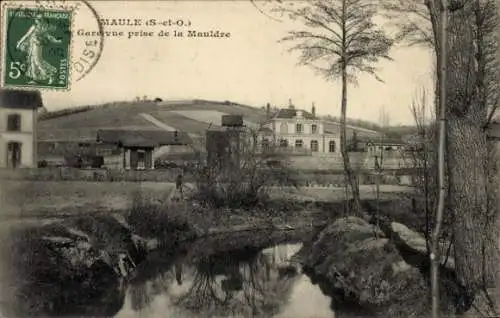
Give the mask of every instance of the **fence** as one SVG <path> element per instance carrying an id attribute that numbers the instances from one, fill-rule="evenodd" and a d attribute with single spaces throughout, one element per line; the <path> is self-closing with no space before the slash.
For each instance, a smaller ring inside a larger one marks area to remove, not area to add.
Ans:
<path id="1" fill-rule="evenodd" d="M 49 181 L 88 181 L 111 182 L 175 182 L 177 176 L 178 170 L 174 169 L 142 170 L 121 170 L 99 169 L 81 169 L 66 167 L 53 167 L 49 168 L 22 168 L 13 170 L 11 169 L 0 169 L 0 180 Z M 312 187 L 340 187 L 344 186 L 344 175 L 342 170 L 304 170 L 302 171 L 297 171 L 295 178 L 299 186 Z M 410 185 L 412 181 L 405 181 L 411 179 L 411 175 L 404 175 L 389 174 L 381 176 L 381 184 L 406 184 Z M 377 176 L 370 172 L 362 172 L 358 175 L 360 184 L 375 184 Z M 192 173 L 184 172 L 184 182 L 189 183 L 195 182 L 195 178 Z"/>
<path id="2" fill-rule="evenodd" d="M 177 169 L 154 170 L 130 170 L 90 169 L 82 169 L 66 167 L 53 167 L 49 168 L 39 168 L 37 169 L 23 168 L 13 170 L 11 169 L 0 169 L 0 179 L 7 180 L 47 181 L 92 181 L 115 182 L 175 182 L 178 173 Z M 191 174 L 185 172 L 184 177 L 185 182 L 192 182 L 194 179 Z"/>

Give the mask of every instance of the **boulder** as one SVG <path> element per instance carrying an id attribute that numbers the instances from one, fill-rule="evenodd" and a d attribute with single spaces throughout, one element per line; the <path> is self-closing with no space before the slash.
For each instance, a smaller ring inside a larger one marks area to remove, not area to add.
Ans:
<path id="1" fill-rule="evenodd" d="M 328 283 L 328 288 L 321 288 L 333 298 L 336 311 L 351 311 L 353 306 L 367 314 L 378 317 L 419 317 L 427 315 L 430 304 L 427 291 L 427 284 L 423 277 L 417 269 L 407 264 L 393 244 L 379 229 L 359 218 L 353 217 L 339 219 L 323 231 L 311 247 L 307 257 L 303 260 L 305 270 L 318 279 Z"/>
<path id="2" fill-rule="evenodd" d="M 42 269 L 52 270 L 62 277 L 69 277 L 84 276 L 91 272 L 95 273 L 99 272 L 98 268 L 114 274 L 119 278 L 128 276 L 134 269 L 137 263 L 142 260 L 146 252 L 147 244 L 143 239 L 133 235 L 131 231 L 111 216 L 85 216 L 47 225 L 20 230 L 17 234 L 17 238 L 13 248 L 21 259 L 30 258 L 30 264 L 39 264 L 37 270 Z"/>
<path id="3" fill-rule="evenodd" d="M 423 235 L 409 228 L 405 225 L 397 222 L 390 222 L 390 228 L 386 230 L 391 233 L 392 240 L 398 245 L 400 250 L 403 249 L 414 255 L 417 259 L 428 261 L 426 241 Z M 443 261 L 445 269 L 454 270 L 455 265 L 452 248 L 451 250 L 448 242 L 440 242 L 440 249 L 445 255 L 442 257 L 446 258 L 446 262 Z M 450 255 L 446 257 L 448 251 Z"/>

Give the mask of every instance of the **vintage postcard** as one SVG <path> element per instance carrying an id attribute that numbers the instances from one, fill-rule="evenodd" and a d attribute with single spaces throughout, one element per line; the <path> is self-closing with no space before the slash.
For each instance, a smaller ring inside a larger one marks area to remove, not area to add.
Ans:
<path id="1" fill-rule="evenodd" d="M 201 1 L 3 0 L 0 7 L 0 317 L 244 317 L 307 318 L 359 317 L 500 317 L 498 216 L 500 125 L 498 118 L 500 61 L 500 2 L 492 0 L 275 0 Z"/>

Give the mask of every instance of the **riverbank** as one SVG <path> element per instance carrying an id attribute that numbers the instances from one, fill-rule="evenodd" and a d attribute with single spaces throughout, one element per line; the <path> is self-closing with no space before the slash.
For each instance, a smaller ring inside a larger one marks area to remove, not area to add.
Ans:
<path id="1" fill-rule="evenodd" d="M 303 195 L 300 191 L 282 190 L 286 195 L 272 195 L 270 199 L 259 206 L 247 209 L 219 209 L 204 207 L 194 202 L 171 200 L 173 188 L 164 188 L 157 184 L 141 184 L 139 190 L 130 185 L 117 183 L 110 187 L 97 183 L 94 188 L 85 185 L 68 182 L 65 186 L 58 183 L 41 183 L 19 184 L 2 192 L 2 198 L 11 204 L 27 193 L 26 199 L 21 207 L 22 218 L 16 217 L 16 213 L 9 214 L 15 219 L 39 217 L 40 222 L 28 226 L 21 224 L 13 228 L 13 234 L 4 255 L 4 259 L 12 259 L 9 276 L 16 278 L 14 286 L 27 286 L 27 280 L 34 280 L 43 285 L 47 283 L 56 295 L 59 288 L 49 282 L 54 280 L 88 282 L 103 281 L 102 286 L 113 289 L 134 276 L 144 260 L 156 253 L 170 253 L 183 245 L 198 239 L 220 250 L 231 249 L 232 242 L 245 245 L 242 241 L 249 240 L 247 246 L 271 244 L 276 233 L 293 235 L 299 233 L 300 240 L 306 240 L 346 215 L 346 203 L 341 201 L 343 189 L 322 194 L 325 199 L 330 195 L 330 200 L 316 200 Z M 411 201 L 411 195 L 391 192 L 383 194 L 380 203 L 371 198 L 362 201 L 364 208 L 371 211 L 380 210 L 380 216 L 405 224 L 414 229 L 423 228 L 424 218 L 415 211 Z M 35 292 L 45 293 L 44 289 L 16 287 L 10 286 L 10 291 L 18 290 L 18 297 L 37 299 Z M 44 303 L 49 308 L 32 310 L 49 310 L 61 299 L 55 299 Z M 196 253 L 203 253 L 203 244 L 198 244 L 202 248 Z M 25 307 L 21 311 L 31 310 Z M 95 203 L 92 198 L 99 198 Z M 77 297 L 70 293 L 69 297 Z"/>
<path id="2" fill-rule="evenodd" d="M 39 217 L 45 217 L 52 218 L 74 216 L 99 212 L 110 212 L 130 209 L 135 196 L 139 194 L 155 202 L 166 202 L 175 194 L 175 184 L 162 182 L 89 182 L 67 181 L 20 181 L 0 180 L 0 200 L 2 207 L 0 218 Z M 283 187 L 269 189 L 272 200 L 286 200 L 304 202 L 338 202 L 344 199 L 345 188 L 299 188 L 299 189 Z M 413 188 L 400 186 L 381 185 L 381 198 L 385 200 L 398 198 L 399 193 L 409 193 Z M 375 186 L 361 185 L 360 190 L 362 198 L 369 199 L 375 199 Z"/>

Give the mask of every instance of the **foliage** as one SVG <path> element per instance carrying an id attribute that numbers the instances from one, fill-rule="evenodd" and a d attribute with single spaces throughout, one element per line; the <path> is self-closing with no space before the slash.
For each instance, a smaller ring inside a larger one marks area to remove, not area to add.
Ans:
<path id="1" fill-rule="evenodd" d="M 404 19 L 395 20 L 405 38 L 411 43 L 428 45 L 433 49 L 436 56 L 436 70 L 444 70 L 436 75 L 436 93 L 438 87 L 443 88 L 439 91 L 446 94 L 446 102 L 436 95 L 435 113 L 440 115 L 440 122 L 446 120 L 447 165 L 448 181 L 440 190 L 447 193 L 447 204 L 453 215 L 454 246 L 457 281 L 465 287 L 463 295 L 470 308 L 477 299 L 476 296 L 485 293 L 487 285 L 495 283 L 496 265 L 498 261 L 496 220 L 498 211 L 491 201 L 495 199 L 491 192 L 488 167 L 489 154 L 486 127 L 492 119 L 498 106 L 498 63 L 496 59 L 498 18 L 495 2 L 491 0 L 482 1 L 474 0 L 451 1 L 444 11 L 440 2 L 431 0 L 417 2 L 406 0 L 391 1 L 394 6 L 389 8 L 393 15 L 404 15 Z M 449 14 L 449 24 L 445 31 L 446 37 L 439 32 L 443 13 Z M 414 24 L 412 32 L 407 31 L 414 18 L 422 18 L 428 22 L 423 29 Z M 479 310 L 491 310 L 491 301 L 489 308 L 482 308 Z M 447 46 L 445 51 L 441 42 Z M 442 108 L 446 108 L 446 112 L 441 112 Z"/>
<path id="2" fill-rule="evenodd" d="M 437 130 L 437 124 L 435 118 L 434 113 L 428 104 L 429 94 L 423 88 L 419 95 L 412 102 L 410 109 L 416 125 L 417 133 L 410 149 L 404 152 L 404 159 L 409 162 L 416 173 L 413 177 L 415 186 L 415 198 L 412 199 L 412 213 L 419 215 L 423 215 L 425 222 L 423 228 L 417 229 L 425 235 L 428 252 L 430 253 L 430 238 L 431 230 L 435 225 L 435 218 L 436 200 L 438 193 L 435 150 L 437 146 L 436 136 Z M 452 217 L 451 213 L 445 213 L 444 216 L 441 237 L 441 242 L 447 242 L 450 247 L 452 236 Z M 444 255 L 443 262 L 447 261 L 451 249 L 441 250 L 441 255 Z"/>
<path id="3" fill-rule="evenodd" d="M 377 12 L 377 5 L 371 1 L 361 0 L 340 0 L 336 1 L 312 1 L 301 7 L 297 4 L 289 7 L 284 6 L 279 8 L 293 20 L 299 21 L 305 28 L 304 30 L 290 31 L 288 36 L 282 39 L 282 43 L 291 41 L 299 43 L 291 47 L 289 51 L 297 51 L 301 52 L 300 63 L 311 66 L 329 80 L 338 78 L 342 76 L 342 64 L 348 68 L 347 78 L 352 82 L 356 82 L 356 76 L 360 73 L 367 73 L 382 81 L 377 75 L 377 68 L 373 65 L 381 59 L 392 60 L 388 55 L 392 42 L 380 28 L 374 23 L 373 19 Z"/>
<path id="4" fill-rule="evenodd" d="M 245 208 L 266 202 L 269 197 L 269 188 L 274 185 L 290 185 L 297 187 L 296 173 L 288 165 L 286 154 L 280 152 L 279 148 L 271 140 L 263 144 L 257 131 L 250 129 L 241 132 L 227 132 L 226 139 L 219 142 L 223 145 L 218 145 L 209 156 L 213 156 L 198 171 L 195 176 L 196 188 L 191 198 L 203 204 L 214 207 Z"/>
<path id="5" fill-rule="evenodd" d="M 357 75 L 361 73 L 367 73 L 382 81 L 378 76 L 375 64 L 382 59 L 390 60 L 389 51 L 392 45 L 392 41 L 381 28 L 376 25 L 373 20 L 377 12 L 377 3 L 366 0 L 319 1 L 302 2 L 284 2 L 277 10 L 287 15 L 291 20 L 299 22 L 303 27 L 298 30 L 291 31 L 280 41 L 296 43 L 288 50 L 300 52 L 300 64 L 311 66 L 328 80 L 340 78 L 342 82 L 341 117 L 341 150 L 346 178 L 351 189 L 355 205 L 354 209 L 361 212 L 358 181 L 357 177 L 350 164 L 347 148 L 347 127 L 346 123 L 347 105 L 347 83 L 356 83 Z"/>
<path id="6" fill-rule="evenodd" d="M 42 113 L 38 115 L 38 120 L 45 120 L 52 119 L 78 113 L 85 112 L 89 111 L 95 108 L 95 106 L 84 106 L 80 107 L 65 109 L 54 111 Z"/>
<path id="7" fill-rule="evenodd" d="M 126 216 L 127 223 L 131 226 L 134 232 L 141 236 L 146 237 L 159 238 L 163 241 L 167 241 L 174 242 L 178 239 L 187 237 L 193 234 L 193 230 L 187 217 L 186 208 L 183 204 L 172 202 L 166 199 L 162 200 L 158 200 L 157 198 L 149 197 L 140 192 L 136 192 L 133 196 L 132 205 Z"/>

